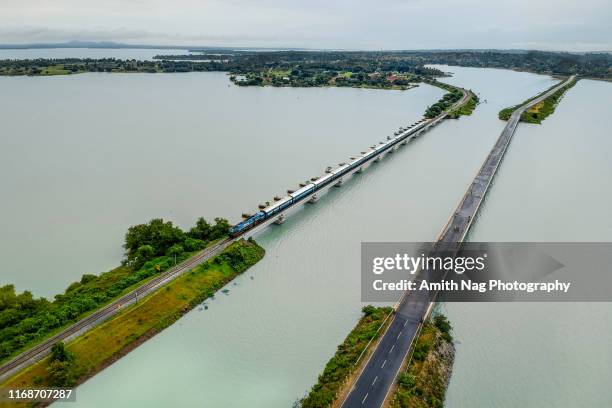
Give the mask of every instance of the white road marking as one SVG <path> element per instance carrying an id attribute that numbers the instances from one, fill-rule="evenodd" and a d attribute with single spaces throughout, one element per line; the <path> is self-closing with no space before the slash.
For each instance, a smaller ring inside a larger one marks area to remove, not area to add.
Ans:
<path id="1" fill-rule="evenodd" d="M 381 368 L 384 368 L 385 365 L 387 360 L 384 360 L 383 364 L 382 364 Z"/>
<path id="2" fill-rule="evenodd" d="M 406 320 L 403 326 L 404 328 L 406 326 L 407 322 L 407 320 Z"/>
<path id="3" fill-rule="evenodd" d="M 400 336 L 401 336 L 402 332 L 400 331 L 397 337 L 398 340 Z"/>
<path id="4" fill-rule="evenodd" d="M 376 381 L 378 377 L 376 376 L 374 380 L 371 385 L 373 386 Z"/>
<path id="5" fill-rule="evenodd" d="M 389 352 L 390 354 L 393 350 L 395 346 L 395 345 L 396 344 L 392 345 L 391 350 L 390 348 Z"/>
<path id="6" fill-rule="evenodd" d="M 364 403 L 367 398 L 369 393 L 366 393 L 366 394 L 362 401 L 362 404 L 364 404 Z"/>

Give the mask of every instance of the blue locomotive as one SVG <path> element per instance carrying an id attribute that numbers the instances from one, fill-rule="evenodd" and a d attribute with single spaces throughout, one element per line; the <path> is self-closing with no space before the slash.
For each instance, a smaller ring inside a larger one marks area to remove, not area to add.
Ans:
<path id="1" fill-rule="evenodd" d="M 265 208 L 230 228 L 230 236 L 235 237 L 240 235 L 260 224 L 274 217 L 293 205 L 305 199 L 309 196 L 333 183 L 345 175 L 358 168 L 374 157 L 384 152 L 403 140 L 411 134 L 426 126 L 430 120 L 424 119 L 406 128 L 400 128 L 400 131 L 395 133 L 394 137 L 389 137 L 386 142 L 382 142 L 371 151 L 342 165 L 318 179 L 308 184 L 291 194 Z"/>

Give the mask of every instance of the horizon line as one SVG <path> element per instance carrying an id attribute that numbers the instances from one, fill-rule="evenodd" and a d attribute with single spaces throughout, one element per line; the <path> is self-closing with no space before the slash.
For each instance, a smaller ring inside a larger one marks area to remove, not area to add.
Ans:
<path id="1" fill-rule="evenodd" d="M 588 51 L 550 50 L 534 48 L 471 48 L 467 47 L 451 48 L 439 48 L 387 49 L 379 48 L 375 49 L 357 48 L 328 48 L 306 47 L 293 47 L 253 46 L 225 46 L 203 45 L 174 45 L 129 43 L 110 41 L 89 41 L 72 40 L 60 42 L 0 43 L 0 49 L 7 50 L 57 48 L 55 49 L 70 48 L 131 49 L 169 49 L 192 50 L 219 49 L 217 50 L 245 50 L 254 49 L 261 50 L 294 51 L 327 51 L 331 52 L 335 51 L 356 52 L 396 52 L 449 51 L 495 51 L 518 52 L 535 51 L 557 53 L 571 53 L 575 54 L 598 53 L 612 53 L 612 50 Z"/>

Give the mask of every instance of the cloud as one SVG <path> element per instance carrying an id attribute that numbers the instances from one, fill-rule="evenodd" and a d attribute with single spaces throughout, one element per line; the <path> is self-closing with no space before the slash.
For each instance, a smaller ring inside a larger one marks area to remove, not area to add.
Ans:
<path id="1" fill-rule="evenodd" d="M 435 5 L 423 0 L 388 0 L 384 2 L 356 0 L 187 0 L 105 0 L 1 0 L 0 5 L 0 43 L 54 42 L 75 40 L 131 42 L 154 44 L 331 48 L 402 49 L 447 48 L 533 48 L 587 50 L 612 50 L 612 4 L 606 0 L 542 0 L 538 2 L 519 0 L 503 3 L 486 0 L 464 0 L 460 5 L 454 0 L 437 0 Z"/>

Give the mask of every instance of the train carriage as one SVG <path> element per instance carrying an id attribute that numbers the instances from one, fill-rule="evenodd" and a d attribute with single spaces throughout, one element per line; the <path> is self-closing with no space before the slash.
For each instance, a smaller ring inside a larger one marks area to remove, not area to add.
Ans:
<path id="1" fill-rule="evenodd" d="M 310 183 L 306 185 L 306 186 L 299 189 L 293 193 L 289 195 L 292 199 L 292 203 L 296 203 L 298 202 L 305 197 L 315 189 L 315 185 L 312 183 Z"/>
<path id="2" fill-rule="evenodd" d="M 317 180 L 313 182 L 317 189 L 322 188 L 328 184 L 332 181 L 333 181 L 333 174 L 331 173 L 327 173 L 327 174 Z"/>
<path id="3" fill-rule="evenodd" d="M 285 197 L 280 200 L 267 207 L 262 210 L 266 215 L 266 219 L 273 216 L 287 208 L 287 207 L 291 205 L 292 202 L 291 197 Z"/>

